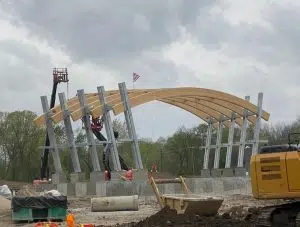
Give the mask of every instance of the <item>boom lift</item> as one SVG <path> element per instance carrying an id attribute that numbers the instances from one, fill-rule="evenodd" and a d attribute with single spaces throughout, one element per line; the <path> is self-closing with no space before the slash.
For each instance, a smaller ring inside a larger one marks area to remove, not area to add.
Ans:
<path id="1" fill-rule="evenodd" d="M 264 207 L 261 211 L 256 223 L 260 226 L 295 226 L 295 224 L 300 227 L 300 201 L 294 201 L 300 199 L 300 171 L 300 158 L 299 139 L 291 139 L 295 136 L 300 136 L 300 133 L 292 133 L 288 135 L 288 145 L 265 146 L 260 149 L 257 154 L 252 155 L 250 163 L 250 173 L 253 197 L 260 200 L 271 199 L 276 199 L 293 200 L 283 204 Z"/>
<path id="2" fill-rule="evenodd" d="M 56 98 L 57 87 L 59 83 L 64 83 L 69 81 L 68 77 L 68 73 L 67 68 L 54 68 L 53 71 L 53 85 L 52 92 L 51 96 L 50 109 L 54 107 Z M 46 135 L 45 148 L 43 154 L 43 155 L 41 158 L 41 171 L 40 176 L 41 180 L 45 179 L 45 177 L 48 181 L 49 177 L 49 170 L 48 165 L 49 149 L 50 143 L 48 135 L 48 132 Z"/>

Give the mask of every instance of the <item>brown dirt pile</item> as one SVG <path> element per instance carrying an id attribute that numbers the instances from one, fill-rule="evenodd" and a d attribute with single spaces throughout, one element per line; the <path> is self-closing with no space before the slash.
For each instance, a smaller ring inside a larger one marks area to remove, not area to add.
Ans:
<path id="1" fill-rule="evenodd" d="M 186 227 L 209 226 L 220 226 L 225 227 L 234 226 L 239 227 L 254 226 L 253 221 L 253 214 L 249 214 L 245 220 L 239 220 L 231 217 L 229 213 L 225 213 L 221 216 L 217 216 L 205 217 L 197 215 L 177 214 L 175 210 L 172 210 L 167 207 L 165 207 L 154 215 L 151 216 L 137 223 L 130 223 L 118 225 L 113 226 L 126 227 L 171 227 L 169 226 L 176 227 Z M 96 227 L 103 227 L 103 225 L 100 225 Z"/>

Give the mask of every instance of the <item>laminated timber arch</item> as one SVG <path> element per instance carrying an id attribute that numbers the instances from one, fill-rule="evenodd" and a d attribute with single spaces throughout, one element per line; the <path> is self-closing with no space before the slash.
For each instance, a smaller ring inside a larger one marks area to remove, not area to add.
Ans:
<path id="1" fill-rule="evenodd" d="M 225 126 L 229 127 L 231 119 L 232 113 L 235 113 L 237 125 L 241 126 L 244 110 L 247 110 L 250 114 L 249 118 L 250 123 L 255 124 L 257 111 L 257 106 L 245 100 L 227 93 L 209 89 L 189 87 L 182 87 L 180 88 L 143 89 L 128 89 L 128 96 L 130 104 L 132 108 L 155 100 L 181 108 L 197 116 L 206 122 L 212 119 L 216 122 L 219 122 L 221 118 L 225 119 L 224 124 Z M 122 113 L 124 109 L 119 90 L 113 90 L 105 92 L 107 104 L 111 106 L 115 115 Z M 100 103 L 98 93 L 87 93 L 86 97 L 91 113 L 94 117 L 98 117 L 102 115 L 102 104 Z M 81 120 L 82 114 L 78 98 L 75 96 L 67 102 L 68 107 L 73 121 Z M 52 114 L 51 119 L 56 123 L 63 121 L 63 112 L 58 104 L 51 110 Z M 34 121 L 39 126 L 45 125 L 44 114 L 37 117 Z M 270 114 L 264 111 L 262 112 L 262 118 L 267 121 L 269 120 Z"/>

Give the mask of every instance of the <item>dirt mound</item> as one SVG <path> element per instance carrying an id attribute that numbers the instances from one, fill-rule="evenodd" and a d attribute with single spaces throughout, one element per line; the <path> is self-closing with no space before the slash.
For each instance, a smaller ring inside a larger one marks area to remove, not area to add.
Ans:
<path id="1" fill-rule="evenodd" d="M 162 227 L 166 226 L 181 227 L 185 226 L 185 227 L 208 226 L 220 226 L 224 227 L 228 226 L 235 226 L 237 227 L 242 226 L 244 227 L 249 226 L 253 226 L 252 221 L 251 223 L 252 218 L 248 218 L 248 220 L 240 220 L 231 218 L 229 213 L 226 213 L 221 216 L 208 216 L 206 217 L 197 215 L 177 214 L 175 210 L 172 210 L 166 207 L 161 210 L 155 214 L 137 223 L 130 223 L 126 224 L 116 225 L 114 226 L 125 227 Z M 99 227 L 104 227 L 100 225 Z"/>

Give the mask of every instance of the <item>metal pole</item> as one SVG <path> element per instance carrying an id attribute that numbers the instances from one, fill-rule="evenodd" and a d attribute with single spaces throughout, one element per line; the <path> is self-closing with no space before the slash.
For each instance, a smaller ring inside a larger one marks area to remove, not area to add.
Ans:
<path id="1" fill-rule="evenodd" d="M 49 106 L 48 99 L 47 101 L 47 96 L 41 96 L 41 101 L 46 123 L 46 127 L 49 138 L 51 152 L 53 160 L 56 173 L 58 173 L 58 174 L 63 172 L 62 169 L 59 153 L 56 142 L 54 128 L 52 124 L 51 116 L 51 112 Z"/>
<path id="2" fill-rule="evenodd" d="M 81 169 L 77 151 L 75 143 L 74 135 L 71 123 L 70 115 L 70 111 L 68 110 L 67 101 L 64 93 L 59 93 L 58 96 L 59 94 L 60 105 L 63 112 L 64 118 L 64 122 L 69 145 L 73 170 L 75 173 L 81 172 Z"/>
<path id="3" fill-rule="evenodd" d="M 125 83 L 123 82 L 124 83 L 119 83 L 119 87 L 122 103 L 123 101 L 124 109 L 124 113 L 126 121 L 126 123 L 130 139 L 132 139 L 132 148 L 133 156 L 135 160 L 135 165 L 137 169 L 143 169 L 143 165 L 140 152 L 139 145 L 136 133 L 134 122 L 128 97 L 128 94 Z"/>
<path id="4" fill-rule="evenodd" d="M 238 157 L 238 162 L 237 167 L 243 167 L 244 156 L 244 152 L 246 140 L 248 124 L 248 111 L 246 110 L 244 111 L 243 124 L 241 130 L 240 143 Z M 246 96 L 245 99 L 246 101 L 250 101 L 250 96 Z"/>
<path id="5" fill-rule="evenodd" d="M 252 149 L 252 154 L 256 154 L 258 150 L 259 137 L 261 125 L 262 111 L 263 97 L 263 93 L 259 93 L 258 96 L 257 114 L 257 117 L 255 126 L 253 139 L 254 141 Z"/>
<path id="6" fill-rule="evenodd" d="M 234 113 L 232 114 L 231 125 L 229 129 L 228 140 L 227 152 L 226 155 L 225 168 L 230 168 L 231 166 L 232 151 L 233 145 L 234 130 L 235 124 L 235 115 Z"/>
<path id="7" fill-rule="evenodd" d="M 110 147 L 109 151 L 110 151 L 113 163 L 114 169 L 116 171 L 121 171 L 121 166 L 118 152 L 116 142 L 113 131 L 112 122 L 109 110 L 111 110 L 110 109 L 106 103 L 105 91 L 104 86 L 101 86 L 97 87 L 99 98 L 99 100 L 102 106 L 104 118 L 105 127 L 107 134 L 109 142 L 108 144 Z"/>
<path id="8" fill-rule="evenodd" d="M 82 118 L 86 132 L 87 139 L 89 146 L 88 148 L 94 172 L 95 171 L 101 171 L 100 165 L 97 153 L 95 141 L 93 135 L 93 133 L 91 129 L 90 116 L 90 111 L 87 102 L 85 94 L 83 89 L 77 91 L 78 97 L 80 104 L 82 112 L 83 117 Z"/>
<path id="9" fill-rule="evenodd" d="M 214 161 L 214 169 L 218 169 L 219 168 L 220 158 L 220 154 L 222 138 L 223 126 L 223 121 L 221 120 L 220 119 L 217 133 L 217 138 L 216 145 Z"/>
<path id="10" fill-rule="evenodd" d="M 208 124 L 207 131 L 206 142 L 205 147 L 204 160 L 203 165 L 203 169 L 208 169 L 209 159 L 210 147 L 211 143 L 212 129 L 212 124 L 211 120 Z"/>

